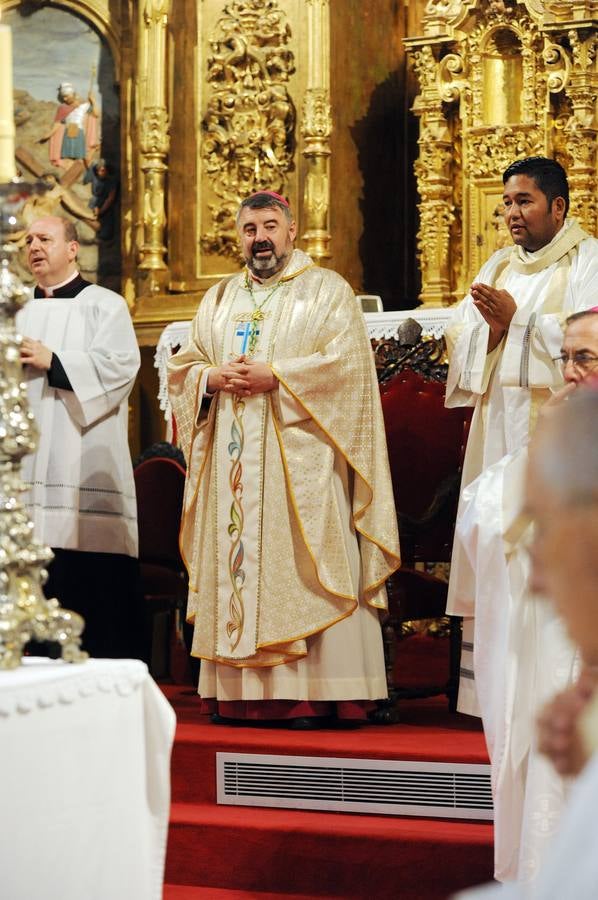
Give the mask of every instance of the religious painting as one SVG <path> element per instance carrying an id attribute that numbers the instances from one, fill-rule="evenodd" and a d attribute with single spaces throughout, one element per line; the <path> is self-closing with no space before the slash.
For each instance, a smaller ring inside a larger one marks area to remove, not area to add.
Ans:
<path id="1" fill-rule="evenodd" d="M 33 11 L 29 3 L 3 13 L 3 22 L 11 26 L 13 38 L 14 78 L 15 150 L 17 171 L 27 180 L 39 180 L 45 184 L 46 191 L 27 200 L 23 214 L 24 226 L 44 215 L 60 215 L 75 221 L 80 239 L 79 266 L 84 277 L 116 290 L 120 289 L 119 185 L 120 147 L 119 99 L 116 91 L 114 62 L 107 44 L 89 23 L 73 13 L 51 6 L 38 7 Z M 30 280 L 22 257 L 23 279 Z M 24 245 L 24 230 L 16 239 Z"/>

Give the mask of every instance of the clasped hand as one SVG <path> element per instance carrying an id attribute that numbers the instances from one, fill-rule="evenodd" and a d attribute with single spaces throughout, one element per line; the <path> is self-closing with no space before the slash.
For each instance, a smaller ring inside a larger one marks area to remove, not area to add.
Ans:
<path id="1" fill-rule="evenodd" d="M 251 396 L 270 391 L 276 387 L 277 380 L 268 364 L 247 359 L 243 355 L 236 360 L 232 361 L 211 369 L 208 375 L 207 386 L 208 394 L 218 390 L 236 394 L 240 396 Z"/>
<path id="2" fill-rule="evenodd" d="M 473 303 L 490 327 L 489 349 L 493 349 L 499 342 L 508 329 L 517 307 L 515 300 L 507 291 L 498 289 L 482 283 L 474 283 L 471 288 Z"/>
<path id="3" fill-rule="evenodd" d="M 52 351 L 41 342 L 27 337 L 23 337 L 20 349 L 20 357 L 23 365 L 29 365 L 37 369 L 48 371 L 50 369 L 52 361 Z"/>
<path id="4" fill-rule="evenodd" d="M 583 668 L 577 683 L 558 694 L 544 706 L 538 718 L 538 750 L 548 757 L 559 774 L 563 776 L 578 775 L 587 761 L 587 752 L 583 745 L 578 729 L 578 725 L 583 712 L 592 698 L 596 688 L 597 678 L 596 669 Z"/>

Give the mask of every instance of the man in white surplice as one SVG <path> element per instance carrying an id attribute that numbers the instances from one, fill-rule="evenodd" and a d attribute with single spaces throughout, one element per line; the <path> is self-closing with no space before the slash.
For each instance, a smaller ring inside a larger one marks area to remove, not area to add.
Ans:
<path id="1" fill-rule="evenodd" d="M 562 785 L 541 761 L 530 768 L 531 725 L 537 705 L 572 679 L 576 657 L 557 618 L 526 601 L 527 561 L 509 527 L 520 511 L 526 458 L 517 452 L 526 445 L 542 405 L 564 382 L 559 359 L 566 316 L 594 304 L 598 295 L 598 243 L 566 216 L 569 204 L 567 179 L 561 166 L 552 160 L 535 157 L 514 162 L 503 174 L 505 215 L 515 246 L 497 251 L 481 270 L 468 295 L 456 310 L 447 332 L 451 361 L 447 383 L 447 406 L 475 405 L 464 468 L 447 608 L 450 613 L 465 616 L 459 710 L 482 716 L 491 761 L 495 810 L 495 876 L 500 880 L 534 877 L 545 838 L 551 832 L 562 802 Z M 534 680 L 538 665 L 543 664 L 542 682 Z M 524 816 L 529 825 L 522 834 Z"/>
<path id="2" fill-rule="evenodd" d="M 336 272 L 319 267 L 303 252 L 292 247 L 297 229 L 286 199 L 264 190 L 242 201 L 237 223 L 246 270 L 209 289 L 193 322 L 189 344 L 169 361 L 169 388 L 181 446 L 189 463 L 180 543 L 190 576 L 188 619 L 194 622 L 193 654 L 202 659 L 199 690 L 206 708 L 222 719 L 290 719 L 293 727 L 318 727 L 331 716 L 358 720 L 386 691 L 379 612 L 386 605 L 385 580 L 399 565 L 398 538 L 378 386 L 364 317 L 351 289 Z"/>
<path id="3" fill-rule="evenodd" d="M 55 554 L 44 590 L 47 596 L 56 596 L 64 606 L 81 613 L 87 622 L 82 645 L 94 656 L 131 656 L 137 647 L 133 632 L 138 576 L 136 499 L 128 440 L 128 399 L 140 362 L 139 348 L 127 306 L 122 296 L 84 280 L 77 270 L 78 239 L 73 223 L 60 217 L 47 217 L 31 223 L 26 239 L 28 265 L 37 282 L 34 296 L 17 316 L 17 330 L 23 335 L 21 351 L 29 401 L 40 433 L 37 451 L 24 459 L 23 477 L 28 489 L 23 499 L 34 522 L 36 539 L 50 545 Z"/>
<path id="4" fill-rule="evenodd" d="M 459 894 L 459 900 L 583 900 L 594 900 L 598 894 L 598 831 L 596 827 L 596 807 L 598 803 L 598 698 L 596 671 L 598 664 L 598 517 L 597 513 L 598 491 L 598 392 L 582 388 L 573 392 L 569 402 L 558 404 L 542 421 L 532 441 L 526 481 L 526 501 L 523 519 L 534 521 L 530 549 L 532 568 L 529 587 L 551 598 L 565 623 L 572 642 L 578 647 L 587 674 L 594 672 L 579 695 L 578 687 L 565 692 L 544 711 L 540 722 L 541 749 L 549 754 L 562 772 L 578 776 L 571 788 L 563 814 L 534 881 L 485 886 Z"/>

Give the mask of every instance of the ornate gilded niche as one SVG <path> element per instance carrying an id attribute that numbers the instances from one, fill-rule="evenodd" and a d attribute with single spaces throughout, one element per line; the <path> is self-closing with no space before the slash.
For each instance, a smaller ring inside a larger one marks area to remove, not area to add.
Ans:
<path id="1" fill-rule="evenodd" d="M 238 249 L 235 220 L 240 198 L 245 194 L 267 187 L 279 192 L 288 190 L 291 173 L 294 168 L 296 112 L 291 91 L 296 65 L 291 40 L 292 33 L 286 13 L 272 4 L 266 16 L 238 3 L 230 3 L 212 28 L 208 40 L 206 104 L 202 122 L 201 164 L 206 182 L 204 186 L 205 202 L 202 219 L 201 248 L 208 254 L 216 254 L 237 259 Z"/>
<path id="2" fill-rule="evenodd" d="M 270 188 L 288 196 L 296 213 L 302 245 L 319 262 L 330 256 L 329 199 L 329 166 L 331 121 L 329 87 L 329 0 L 210 0 L 169 3 L 164 0 L 144 0 L 139 18 L 139 72 L 145 74 L 136 85 L 140 121 L 136 138 L 141 158 L 136 216 L 141 275 L 135 317 L 141 341 L 154 343 L 163 325 L 175 318 L 191 318 L 204 291 L 224 275 L 240 268 L 234 215 L 241 199 L 256 190 Z M 151 82 L 155 85 L 153 98 L 148 95 Z"/>
<path id="3" fill-rule="evenodd" d="M 537 154 L 556 157 L 568 170 L 571 192 L 571 212 L 591 234 L 598 233 L 597 179 L 598 5 L 594 0 L 540 2 L 536 0 L 428 0 L 423 20 L 424 37 L 407 39 L 420 87 L 413 109 L 420 121 L 419 158 L 416 164 L 420 215 L 418 245 L 422 277 L 421 302 L 431 306 L 447 305 L 463 297 L 481 264 L 493 251 L 510 240 L 501 216 L 502 172 L 514 159 Z"/>

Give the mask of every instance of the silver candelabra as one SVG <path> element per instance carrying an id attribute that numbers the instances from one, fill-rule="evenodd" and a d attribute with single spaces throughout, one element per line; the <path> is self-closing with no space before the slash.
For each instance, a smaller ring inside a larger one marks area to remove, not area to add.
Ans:
<path id="1" fill-rule="evenodd" d="M 71 662 L 84 661 L 88 655 L 80 647 L 84 621 L 79 614 L 61 607 L 57 599 L 46 599 L 41 588 L 47 577 L 45 569 L 53 557 L 51 550 L 34 539 L 32 523 L 21 501 L 25 489 L 21 476 L 21 462 L 24 455 L 34 452 L 37 441 L 37 428 L 29 407 L 20 358 L 20 338 L 16 333 L 15 315 L 29 298 L 29 291 L 11 269 L 11 261 L 17 252 L 16 242 L 10 238 L 21 229 L 19 216 L 26 199 L 43 188 L 17 180 L 0 185 L 0 669 L 14 668 L 20 665 L 26 643 L 31 639 L 56 642 L 60 647 L 62 659 Z"/>

